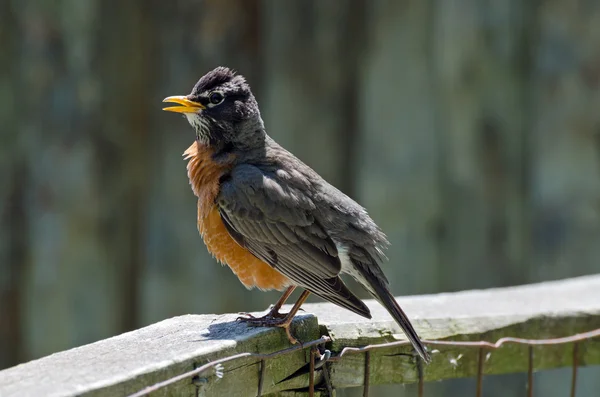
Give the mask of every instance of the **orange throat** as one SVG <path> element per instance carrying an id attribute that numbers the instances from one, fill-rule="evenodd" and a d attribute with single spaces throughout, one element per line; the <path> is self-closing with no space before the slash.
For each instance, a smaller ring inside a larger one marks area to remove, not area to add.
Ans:
<path id="1" fill-rule="evenodd" d="M 277 289 L 282 290 L 291 285 L 291 281 L 286 277 L 270 266 L 253 255 L 246 249 L 238 244 L 230 235 L 223 223 L 215 200 L 219 192 L 219 179 L 231 168 L 226 164 L 217 164 L 212 159 L 212 150 L 198 142 L 194 142 L 184 153 L 184 158 L 189 161 L 187 167 L 190 184 L 194 193 L 198 198 L 198 213 L 197 222 L 199 231 L 209 252 L 220 262 L 229 266 L 247 288 L 256 287 L 263 290 Z"/>

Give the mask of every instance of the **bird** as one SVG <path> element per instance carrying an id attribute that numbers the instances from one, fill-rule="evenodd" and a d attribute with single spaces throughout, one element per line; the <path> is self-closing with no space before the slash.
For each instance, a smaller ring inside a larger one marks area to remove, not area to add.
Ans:
<path id="1" fill-rule="evenodd" d="M 290 323 L 310 293 L 366 318 L 371 318 L 370 310 L 346 285 L 340 276 L 346 274 L 352 277 L 384 307 L 402 329 L 418 355 L 428 364 L 432 358 L 408 318 L 391 293 L 389 283 L 380 266 L 387 259 L 384 251 L 389 244 L 386 236 L 361 205 L 322 178 L 318 173 L 276 142 L 266 131 L 257 101 L 245 77 L 230 68 L 220 66 L 202 76 L 189 94 L 166 97 L 163 102 L 172 104 L 162 110 L 183 114 L 195 132 L 195 140 L 184 153 L 190 185 L 197 199 L 197 227 L 208 250 L 219 262 L 229 266 L 245 287 L 284 291 L 282 296 L 262 318 L 246 314 L 238 319 L 251 325 L 283 328 L 292 344 L 299 342 L 290 333 Z M 281 313 L 280 309 L 297 287 L 304 290 L 288 313 Z"/>

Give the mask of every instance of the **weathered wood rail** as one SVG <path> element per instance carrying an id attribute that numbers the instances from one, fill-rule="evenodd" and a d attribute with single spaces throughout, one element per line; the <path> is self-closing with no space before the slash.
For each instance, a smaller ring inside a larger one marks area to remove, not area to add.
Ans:
<path id="1" fill-rule="evenodd" d="M 154 384 L 184 373 L 209 362 L 243 352 L 270 353 L 290 347 L 284 334 L 280 329 L 251 328 L 235 321 L 236 314 L 219 315 L 189 315 L 169 319 L 138 330 L 32 361 L 0 372 L 0 396 L 122 396 L 134 393 Z M 600 274 L 565 280 L 516 287 L 398 298 L 401 304 L 410 315 L 421 336 L 427 340 L 486 341 L 494 342 L 505 336 L 540 339 L 568 336 L 600 328 Z M 368 301 L 374 319 L 370 321 L 328 304 L 306 304 L 305 311 L 295 322 L 295 334 L 303 341 L 316 340 L 326 333 L 332 340 L 326 347 L 335 355 L 347 346 L 361 346 L 400 340 L 404 337 L 387 314 L 376 302 Z M 151 395 L 257 396 L 261 361 L 254 357 L 247 357 L 224 363 L 222 379 L 212 369 L 195 382 L 189 377 L 157 391 Z M 410 354 L 410 346 L 391 347 L 370 351 L 370 384 L 415 382 L 418 376 L 416 361 Z M 307 388 L 310 376 L 303 374 L 281 382 L 306 364 L 309 348 L 265 359 L 262 386 L 263 395 L 287 390 L 290 395 Z M 424 381 L 476 376 L 478 369 L 479 349 L 461 346 L 430 346 L 435 352 L 433 362 L 424 368 Z M 527 371 L 529 348 L 523 345 L 508 344 L 486 356 L 483 372 L 489 374 Z M 331 382 L 335 388 L 358 386 L 364 381 L 365 353 L 349 354 L 328 365 Z M 536 370 L 570 366 L 573 359 L 573 344 L 534 347 L 534 366 Z M 600 365 L 600 342 L 595 339 L 578 343 L 578 364 L 582 365 Z M 321 382 L 322 370 L 315 373 L 315 382 Z"/>

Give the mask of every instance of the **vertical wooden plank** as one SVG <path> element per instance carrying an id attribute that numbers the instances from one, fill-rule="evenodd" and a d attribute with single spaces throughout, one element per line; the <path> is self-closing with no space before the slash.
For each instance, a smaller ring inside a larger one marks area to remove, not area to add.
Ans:
<path id="1" fill-rule="evenodd" d="M 444 218 L 441 239 L 441 253 L 445 263 L 440 272 L 446 290 L 480 287 L 525 281 L 519 270 L 523 264 L 527 231 L 524 221 L 526 196 L 524 179 L 526 162 L 523 135 L 527 134 L 525 123 L 523 87 L 527 85 L 519 59 L 523 28 L 522 7 L 509 2 L 498 4 L 483 4 L 472 1 L 442 2 L 436 7 L 434 48 L 436 60 L 436 74 L 439 91 L 439 128 L 442 194 L 444 206 Z M 464 274 L 477 274 L 477 277 L 465 277 Z"/>
<path id="2" fill-rule="evenodd" d="M 600 252 L 600 137 L 600 36 L 600 4 L 596 2 L 557 0 L 540 3 L 535 17 L 538 28 L 533 71 L 532 89 L 534 101 L 532 127 L 532 162 L 533 253 L 530 271 L 531 278 L 538 280 L 554 279 L 598 272 Z M 560 392 L 568 394 L 569 370 L 541 373 L 534 388 L 542 395 Z M 579 384 L 578 395 L 592 395 L 597 392 L 600 382 L 597 377 L 591 376 Z"/>
<path id="3" fill-rule="evenodd" d="M 352 172 L 341 168 L 346 155 L 344 141 L 352 131 L 345 131 L 347 117 L 351 117 L 346 100 L 353 93 L 345 91 L 348 85 L 347 76 L 350 65 L 346 64 L 351 49 L 360 53 L 360 43 L 349 44 L 358 32 L 348 32 L 357 1 L 331 2 L 312 1 L 298 2 L 282 2 L 270 0 L 263 2 L 265 47 L 264 72 L 264 94 L 260 103 L 268 133 L 277 141 L 312 167 L 331 183 L 345 190 L 352 188 L 340 185 L 344 182 L 350 183 L 347 175 Z"/>
<path id="4" fill-rule="evenodd" d="M 98 99 L 98 80 L 93 71 L 93 57 L 96 2 L 64 1 L 50 3 L 22 2 L 13 10 L 20 30 L 21 49 L 14 61 L 18 68 L 15 77 L 19 83 L 16 91 L 25 93 L 18 104 L 28 113 L 19 119 L 18 135 L 23 138 L 20 155 L 27 164 L 24 170 L 28 179 L 24 201 L 27 208 L 26 219 L 29 266 L 26 270 L 26 281 L 20 286 L 23 296 L 23 348 L 27 358 L 36 357 L 106 337 L 118 331 L 114 319 L 120 308 L 115 302 L 115 274 L 106 260 L 107 248 L 98 236 L 98 204 L 103 193 L 95 187 L 93 153 L 90 126 L 101 122 L 101 116 L 95 113 Z"/>
<path id="5" fill-rule="evenodd" d="M 358 198 L 389 237 L 391 246 L 387 253 L 391 262 L 384 267 L 395 294 L 423 293 L 437 290 L 439 284 L 437 272 L 438 261 L 437 246 L 434 236 L 435 224 L 440 215 L 438 180 L 437 149 L 434 91 L 430 48 L 432 8 L 430 2 L 411 2 L 377 1 L 368 4 L 368 48 L 364 58 L 360 86 L 360 112 L 361 128 L 355 160 L 358 165 Z"/>
<path id="6" fill-rule="evenodd" d="M 122 309 L 118 322 L 121 331 L 129 330 L 139 326 L 140 293 L 140 279 L 146 260 L 146 250 L 148 191 L 153 179 L 151 149 L 154 143 L 152 133 L 152 112 L 150 104 L 159 63 L 153 62 L 155 41 L 150 39 L 155 33 L 151 10 L 154 3 L 129 1 L 118 4 L 101 3 L 96 16 L 105 24 L 110 24 L 111 28 L 100 32 L 98 39 L 103 44 L 98 53 L 98 63 L 104 100 L 101 106 L 101 128 L 94 128 L 94 155 L 96 162 L 95 177 L 97 186 L 103 193 L 100 221 L 100 233 L 102 241 L 110 248 L 107 259 L 117 274 L 118 300 Z"/>
<path id="7" fill-rule="evenodd" d="M 363 128 L 362 121 L 362 71 L 366 54 L 367 11 L 370 3 L 360 0 L 348 0 L 340 2 L 307 1 L 303 2 L 281 2 L 272 0 L 263 2 L 264 22 L 264 94 L 260 103 L 268 133 L 281 144 L 313 168 L 332 184 L 353 198 L 358 199 L 359 171 L 361 167 L 359 157 L 359 137 Z M 368 296 L 361 288 L 356 288 L 358 296 Z"/>
<path id="8" fill-rule="evenodd" d="M 555 278 L 597 272 L 600 247 L 597 243 L 600 233 L 600 209 L 598 205 L 600 194 L 600 165 L 599 148 L 600 114 L 597 110 L 600 105 L 600 80 L 598 70 L 600 66 L 600 6 L 594 2 L 551 1 L 541 4 L 538 14 L 539 33 L 534 67 L 535 75 L 533 87 L 535 98 L 532 145 L 535 149 L 533 165 L 534 248 L 535 252 L 533 273 L 535 278 Z"/>
<path id="9" fill-rule="evenodd" d="M 360 132 L 353 161 L 357 163 L 357 197 L 388 236 L 391 245 L 387 252 L 390 261 L 383 268 L 391 284 L 392 291 L 398 295 L 430 292 L 438 290 L 439 281 L 437 274 L 438 259 L 437 244 L 434 238 L 441 204 L 439 200 L 435 103 L 435 87 L 432 83 L 431 34 L 432 2 L 389 1 L 382 0 L 366 3 L 367 37 L 359 83 Z M 377 390 L 377 395 L 412 396 L 416 390 L 392 385 Z"/>
<path id="10" fill-rule="evenodd" d="M 436 2 L 434 17 L 434 38 L 433 45 L 439 116 L 438 128 L 441 196 L 443 218 L 440 237 L 440 253 L 441 261 L 438 271 L 442 290 L 455 290 L 515 284 L 530 281 L 524 268 L 528 266 L 529 222 L 528 211 L 529 193 L 527 182 L 529 119 L 528 121 L 529 55 L 533 49 L 527 37 L 530 32 L 528 7 L 519 2 L 483 2 L 463 0 L 447 2 Z M 520 391 L 521 383 L 517 377 L 500 380 L 491 379 L 489 390 L 504 396 L 509 390 Z M 472 384 L 462 381 L 444 387 L 445 393 L 466 394 L 471 392 Z"/>
<path id="11" fill-rule="evenodd" d="M 0 47 L 4 50 L 0 51 L 0 119 L 2 123 L 0 137 L 0 370 L 22 359 L 22 301 L 21 288 L 23 281 L 24 269 L 27 265 L 27 231 L 25 219 L 26 211 L 24 200 L 25 188 L 27 181 L 25 163 L 18 154 L 20 136 L 11 132 L 17 129 L 19 119 L 16 100 L 12 94 L 17 90 L 17 83 L 14 78 L 16 66 L 10 60 L 17 56 L 16 23 L 12 4 L 4 1 L 0 6 Z"/>

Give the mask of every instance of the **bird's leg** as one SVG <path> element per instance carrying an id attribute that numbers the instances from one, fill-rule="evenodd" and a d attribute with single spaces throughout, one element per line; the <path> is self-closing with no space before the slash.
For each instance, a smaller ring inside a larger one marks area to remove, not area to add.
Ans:
<path id="1" fill-rule="evenodd" d="M 295 289 L 297 287 L 293 286 L 290 286 L 283 294 L 277 302 L 271 307 L 267 316 L 276 317 L 282 317 L 285 316 L 278 312 L 279 311 L 283 305 L 291 295 Z"/>
<path id="2" fill-rule="evenodd" d="M 237 320 L 239 321 L 260 320 L 264 320 L 276 318 L 281 318 L 286 316 L 278 312 L 296 288 L 295 286 L 290 286 L 285 290 L 283 294 L 279 299 L 270 309 L 268 313 L 264 316 L 258 318 L 249 313 L 240 313 L 245 317 L 238 317 Z"/>
<path id="3" fill-rule="evenodd" d="M 310 293 L 309 291 L 305 290 L 298 299 L 290 311 L 283 319 L 284 320 L 274 326 L 280 327 L 284 329 L 291 344 L 295 344 L 299 341 L 291 335 L 290 329 L 291 323 L 293 319 L 303 303 L 308 297 Z"/>
<path id="4" fill-rule="evenodd" d="M 309 291 L 305 290 L 298 299 L 290 311 L 284 316 L 277 312 L 280 317 L 268 317 L 268 315 L 261 318 L 241 318 L 240 320 L 248 323 L 253 326 L 277 327 L 284 328 L 291 344 L 295 344 L 299 341 L 291 335 L 290 328 L 291 323 L 296 314 L 309 295 Z"/>

